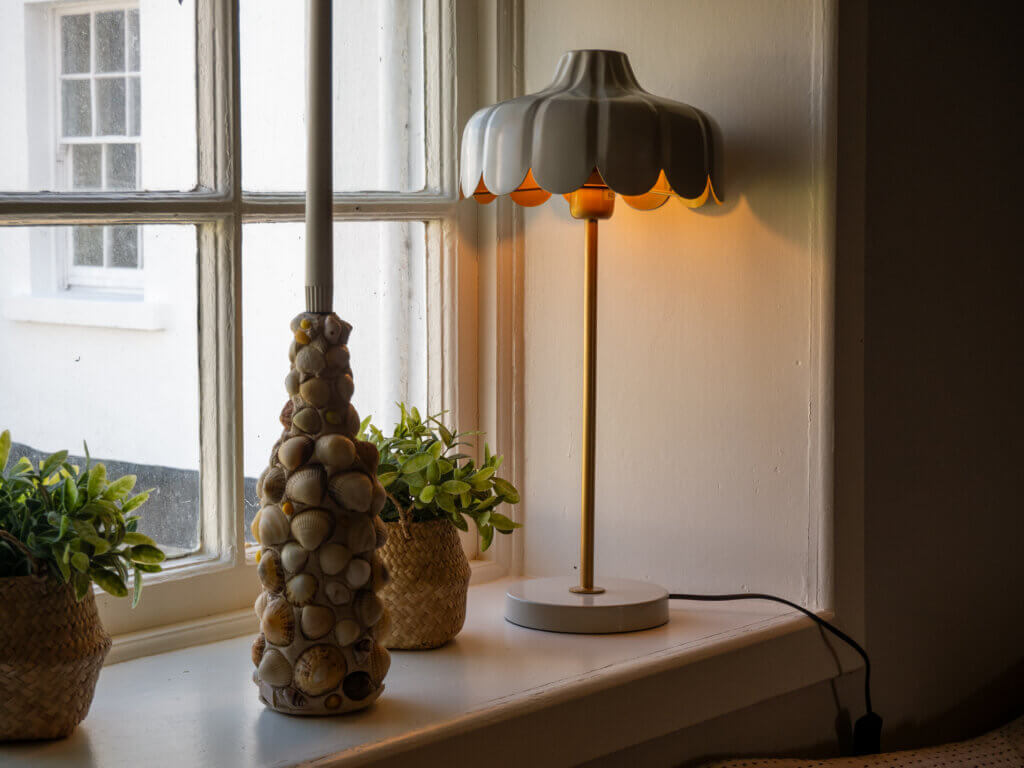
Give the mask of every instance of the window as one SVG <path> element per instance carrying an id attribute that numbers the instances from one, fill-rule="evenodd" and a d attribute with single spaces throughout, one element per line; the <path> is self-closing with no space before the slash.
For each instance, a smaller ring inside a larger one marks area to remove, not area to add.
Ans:
<path id="1" fill-rule="evenodd" d="M 245 519 L 253 513 L 254 483 L 281 429 L 276 419 L 284 396 L 289 318 L 303 310 L 304 98 L 304 6 L 264 0 L 211 0 L 49 3 L 13 0 L 0 5 L 0 93 L 11 108 L 0 112 L 0 356 L 31 361 L 23 375 L 0 377 L 0 422 L 26 450 L 78 449 L 85 437 L 93 454 L 159 490 L 142 514 L 155 538 L 179 557 L 147 586 L 148 595 L 134 614 L 125 602 L 99 596 L 105 624 L 112 634 L 242 609 L 255 597 L 254 551 L 247 548 Z M 475 413 L 474 388 L 458 386 L 459 326 L 474 324 L 476 304 L 452 301 L 458 245 L 456 225 L 454 0 L 397 0 L 368 7 L 355 0 L 334 0 L 336 311 L 355 325 L 351 343 L 359 412 L 386 423 L 400 398 L 433 410 Z M 46 419 L 25 404 L 45 401 Z"/>

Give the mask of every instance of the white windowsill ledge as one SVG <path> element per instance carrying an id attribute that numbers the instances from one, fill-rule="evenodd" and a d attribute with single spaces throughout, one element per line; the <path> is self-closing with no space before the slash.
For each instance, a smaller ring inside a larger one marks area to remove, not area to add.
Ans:
<path id="1" fill-rule="evenodd" d="M 162 330 L 168 326 L 168 305 L 159 302 L 147 301 L 131 296 L 122 297 L 92 293 L 69 292 L 50 295 L 25 295 L 8 297 L 3 303 L 3 315 L 5 319 L 26 322 L 150 331 Z"/>
<path id="2" fill-rule="evenodd" d="M 852 663 L 841 671 L 818 631 L 808 620 L 770 605 L 716 606 L 674 602 L 668 626 L 624 635 L 580 636 L 539 632 L 510 625 L 501 616 L 506 579 L 472 587 L 466 625 L 457 640 L 439 651 L 395 652 L 383 697 L 367 711 L 337 718 L 300 718 L 269 712 L 259 702 L 251 680 L 250 637 L 231 639 L 111 665 L 103 669 L 89 716 L 69 739 L 56 742 L 0 746 L 0 762 L 7 768 L 62 766 L 237 766 L 466 765 L 485 757 L 489 768 L 507 765 L 568 765 L 597 757 L 852 670 Z"/>

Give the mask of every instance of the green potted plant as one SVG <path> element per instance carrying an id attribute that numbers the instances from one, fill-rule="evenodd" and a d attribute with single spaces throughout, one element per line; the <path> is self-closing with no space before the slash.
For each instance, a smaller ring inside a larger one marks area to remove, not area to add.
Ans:
<path id="1" fill-rule="evenodd" d="M 380 592 L 390 620 L 381 640 L 388 648 L 419 649 L 439 647 L 454 637 L 463 627 L 470 570 L 456 530 L 469 530 L 467 518 L 476 524 L 482 550 L 488 549 L 496 532 L 506 534 L 521 526 L 497 510 L 501 503 L 518 504 L 520 495 L 512 484 L 496 475 L 504 459 L 485 446 L 483 461 L 479 465 L 459 448 L 472 446 L 463 438 L 480 433 L 456 431 L 441 422 L 442 413 L 422 418 L 418 410 L 400 403 L 401 418 L 389 437 L 366 419 L 360 429 L 379 450 L 378 478 L 388 494 L 381 516 L 389 532 L 380 554 L 391 579 Z"/>
<path id="2" fill-rule="evenodd" d="M 11 440 L 9 430 L 0 434 L 0 603 L 5 607 L 0 628 L 0 740 L 67 737 L 88 712 L 99 672 L 112 641 L 100 624 L 92 589 L 93 582 L 114 596 L 127 596 L 130 571 L 134 578 L 133 608 L 140 596 L 143 574 L 160 571 L 164 553 L 146 536 L 137 531 L 139 516 L 131 514 L 147 500 L 149 492 L 132 495 L 136 479 L 132 474 L 109 481 L 103 463 L 91 464 L 86 446 L 86 468 L 80 469 L 69 462 L 67 450 L 46 457 L 37 467 L 25 456 L 8 468 Z"/>

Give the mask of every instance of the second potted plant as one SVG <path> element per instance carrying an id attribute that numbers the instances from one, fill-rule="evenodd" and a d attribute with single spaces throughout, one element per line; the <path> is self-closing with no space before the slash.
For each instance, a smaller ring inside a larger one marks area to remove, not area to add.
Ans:
<path id="1" fill-rule="evenodd" d="M 470 569 L 456 529 L 468 531 L 467 517 L 476 524 L 482 551 L 490 548 L 495 532 L 506 534 L 521 526 L 496 510 L 501 503 L 517 504 L 520 496 L 512 484 L 496 475 L 503 459 L 485 447 L 483 462 L 479 465 L 459 447 L 470 445 L 463 438 L 475 433 L 458 432 L 441 423 L 441 414 L 422 418 L 418 410 L 399 403 L 402 418 L 389 437 L 366 419 L 362 428 L 381 453 L 377 477 L 389 494 L 381 516 L 388 529 L 387 541 L 381 551 L 383 563 L 390 573 L 390 582 L 379 592 L 391 620 L 381 641 L 392 649 L 425 649 L 439 647 L 457 635 L 464 624 Z"/>

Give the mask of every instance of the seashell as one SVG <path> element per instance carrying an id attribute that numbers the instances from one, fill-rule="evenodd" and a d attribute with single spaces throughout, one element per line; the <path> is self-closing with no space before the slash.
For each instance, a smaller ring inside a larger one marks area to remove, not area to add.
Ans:
<path id="1" fill-rule="evenodd" d="M 379 590 L 390 582 L 390 574 L 388 569 L 380 557 L 375 556 L 371 564 L 372 570 L 372 584 L 374 590 Z"/>
<path id="2" fill-rule="evenodd" d="M 374 516 L 373 523 L 375 528 L 376 538 L 376 548 L 380 549 L 385 546 L 388 536 L 388 531 L 386 526 L 380 518 Z"/>
<path id="3" fill-rule="evenodd" d="M 309 505 L 317 504 L 323 499 L 325 474 L 324 470 L 318 466 L 307 466 L 294 472 L 287 480 L 285 492 L 288 498 L 293 501 Z"/>
<path id="4" fill-rule="evenodd" d="M 383 641 L 387 639 L 391 626 L 391 618 L 390 613 L 385 607 L 380 618 L 372 630 L 375 637 L 380 639 Z"/>
<path id="5" fill-rule="evenodd" d="M 294 638 L 295 620 L 294 613 L 291 605 L 283 597 L 276 597 L 268 602 L 261 620 L 261 630 L 269 643 L 280 646 L 288 646 Z"/>
<path id="6" fill-rule="evenodd" d="M 351 601 L 352 593 L 346 586 L 339 582 L 335 581 L 326 582 L 325 588 L 325 592 L 328 598 L 333 604 L 338 605 L 345 604 Z"/>
<path id="7" fill-rule="evenodd" d="M 349 675 L 344 678 L 343 689 L 345 696 L 355 701 L 360 701 L 372 694 L 376 687 L 367 672 L 357 671 Z"/>
<path id="8" fill-rule="evenodd" d="M 299 544 L 295 542 L 289 542 L 281 549 L 280 558 L 282 563 L 288 572 L 295 573 L 303 569 L 308 557 L 308 552 Z"/>
<path id="9" fill-rule="evenodd" d="M 351 651 L 353 658 L 357 664 L 362 665 L 368 658 L 372 650 L 374 643 L 372 637 L 368 636 L 363 636 L 353 644 Z"/>
<path id="10" fill-rule="evenodd" d="M 301 654 L 296 661 L 293 673 L 293 683 L 298 690 L 311 696 L 320 696 L 337 687 L 344 677 L 347 670 L 345 659 L 340 649 L 332 645 L 321 644 L 310 647 Z"/>
<path id="11" fill-rule="evenodd" d="M 376 687 L 382 683 L 390 668 L 391 658 L 387 649 L 379 644 L 374 644 L 369 656 L 369 674 Z"/>
<path id="12" fill-rule="evenodd" d="M 349 403 L 354 393 L 354 382 L 351 375 L 346 374 L 336 379 L 335 388 L 338 395 L 344 402 Z"/>
<path id="13" fill-rule="evenodd" d="M 311 439 L 303 436 L 298 436 L 287 439 L 278 450 L 278 459 L 285 468 L 289 470 L 294 470 L 309 459 L 312 453 L 313 444 Z"/>
<path id="14" fill-rule="evenodd" d="M 299 392 L 302 398 L 311 405 L 317 407 L 323 407 L 327 405 L 331 396 L 331 383 L 328 379 L 314 377 L 302 383 L 299 387 Z"/>
<path id="15" fill-rule="evenodd" d="M 262 553 L 257 569 L 259 577 L 266 590 L 273 593 L 280 592 L 284 585 L 284 577 L 281 559 L 279 554 L 274 549 L 265 549 Z"/>
<path id="16" fill-rule="evenodd" d="M 254 666 L 259 667 L 266 648 L 266 640 L 264 635 L 260 634 L 255 639 L 252 645 L 251 651 L 252 659 Z"/>
<path id="17" fill-rule="evenodd" d="M 383 609 L 383 605 L 380 599 L 371 591 L 361 591 L 356 595 L 354 607 L 356 616 L 363 625 L 367 627 L 371 627 L 380 619 Z"/>
<path id="18" fill-rule="evenodd" d="M 276 503 L 280 501 L 285 491 L 285 472 L 279 467 L 269 467 L 263 474 L 260 479 L 257 490 L 257 495 L 266 503 Z"/>
<path id="19" fill-rule="evenodd" d="M 367 561 L 359 558 L 353 558 L 348 565 L 345 571 L 345 579 L 348 585 L 354 589 L 357 589 L 363 586 L 369 581 L 371 574 L 371 566 Z"/>
<path id="20" fill-rule="evenodd" d="M 307 698 L 294 688 L 289 687 L 282 690 L 274 690 L 275 702 L 275 706 L 293 709 L 303 709 L 307 704 Z"/>
<path id="21" fill-rule="evenodd" d="M 288 353 L 290 362 L 294 363 L 296 359 L 300 346 L 293 340 L 289 347 L 289 351 Z"/>
<path id="22" fill-rule="evenodd" d="M 354 436 L 359 432 L 360 422 L 360 418 L 358 413 L 354 406 L 350 403 L 348 406 L 345 416 L 345 422 L 343 428 L 343 432 L 350 436 Z"/>
<path id="23" fill-rule="evenodd" d="M 304 636 L 310 640 L 316 640 L 326 635 L 334 628 L 335 618 L 333 610 L 325 606 L 317 605 L 309 605 L 302 608 L 300 623 Z"/>
<path id="24" fill-rule="evenodd" d="M 294 338 L 295 342 L 301 345 L 309 344 L 311 340 L 309 335 L 303 330 L 301 329 L 294 332 Z"/>
<path id="25" fill-rule="evenodd" d="M 300 606 L 306 605 L 312 601 L 316 594 L 318 584 L 316 579 L 312 574 L 304 573 L 290 578 L 285 586 L 285 594 L 287 598 L 293 605 Z"/>
<path id="26" fill-rule="evenodd" d="M 387 492 L 376 478 L 373 483 L 373 488 L 371 496 L 370 513 L 374 515 L 379 515 L 386 503 L 387 499 Z"/>
<path id="27" fill-rule="evenodd" d="M 304 432 L 314 434 L 319 432 L 322 426 L 322 420 L 319 414 L 315 408 L 303 408 L 293 415 L 291 422 L 295 428 L 302 430 Z"/>
<path id="28" fill-rule="evenodd" d="M 282 543 L 287 540 L 289 529 L 288 519 L 277 505 L 266 505 L 259 512 L 259 523 L 258 527 L 260 543 L 272 545 Z"/>
<path id="29" fill-rule="evenodd" d="M 268 593 L 262 590 L 254 602 L 254 609 L 258 620 L 261 619 L 268 600 Z"/>
<path id="30" fill-rule="evenodd" d="M 325 366 L 326 362 L 323 353 L 315 347 L 307 345 L 300 348 L 297 352 L 294 359 L 295 366 L 300 372 L 314 375 L 320 373 Z"/>
<path id="31" fill-rule="evenodd" d="M 331 344 L 339 343 L 346 344 L 353 326 L 337 317 L 337 315 L 331 314 L 324 320 L 324 335 Z"/>
<path id="32" fill-rule="evenodd" d="M 371 481 L 367 475 L 358 471 L 350 471 L 336 474 L 329 479 L 328 490 L 331 496 L 338 504 L 350 510 L 363 512 L 369 509 L 373 488 Z"/>
<path id="33" fill-rule="evenodd" d="M 292 668 L 285 656 L 279 651 L 275 649 L 268 649 L 263 655 L 258 668 L 260 680 L 274 687 L 281 687 L 286 686 L 291 682 L 293 674 Z"/>
<path id="34" fill-rule="evenodd" d="M 362 629 L 357 622 L 351 619 L 340 620 L 335 628 L 335 638 L 340 646 L 348 646 L 355 642 L 362 632 Z"/>
<path id="35" fill-rule="evenodd" d="M 292 401 L 288 399 L 282 408 L 279 418 L 280 422 L 286 429 L 291 428 L 293 420 L 294 409 L 294 405 Z"/>
<path id="36" fill-rule="evenodd" d="M 354 554 L 369 551 L 375 549 L 377 540 L 376 529 L 370 518 L 361 515 L 352 519 L 348 532 L 346 544 Z"/>
<path id="37" fill-rule="evenodd" d="M 325 510 L 317 508 L 318 509 L 310 509 L 298 514 L 293 518 L 291 528 L 293 537 L 307 550 L 311 551 L 316 549 L 330 535 L 331 523 L 331 514 Z"/>
<path id="38" fill-rule="evenodd" d="M 289 372 L 286 376 L 285 381 L 285 386 L 287 393 L 291 396 L 298 394 L 300 390 L 300 375 L 299 371 L 293 368 Z"/>
<path id="39" fill-rule="evenodd" d="M 260 543 L 259 530 L 260 516 L 260 511 L 257 512 L 250 526 L 251 533 L 256 543 Z"/>
<path id="40" fill-rule="evenodd" d="M 291 501 L 284 501 L 280 506 L 285 515 L 290 518 L 295 512 L 295 508 Z"/>
<path id="41" fill-rule="evenodd" d="M 348 563 L 351 558 L 351 553 L 347 548 L 340 544 L 332 542 L 323 546 L 320 550 L 319 555 L 319 561 L 321 569 L 325 575 L 335 575 L 341 572 Z"/>
<path id="42" fill-rule="evenodd" d="M 355 448 L 360 461 L 367 474 L 371 477 L 375 477 L 379 459 L 379 454 L 378 450 L 374 444 L 368 441 L 355 441 Z"/>
<path id="43" fill-rule="evenodd" d="M 314 452 L 315 458 L 323 464 L 339 470 L 347 469 L 354 461 L 356 454 L 355 447 L 351 440 L 341 435 L 334 434 L 321 437 L 316 442 Z"/>
<path id="44" fill-rule="evenodd" d="M 329 347 L 326 352 L 325 359 L 328 371 L 339 374 L 349 367 L 350 357 L 348 348 L 343 345 Z"/>
<path id="45" fill-rule="evenodd" d="M 336 709 L 340 707 L 342 702 L 342 698 L 336 694 L 330 694 L 324 701 L 324 706 L 328 709 L 332 710 Z"/>

